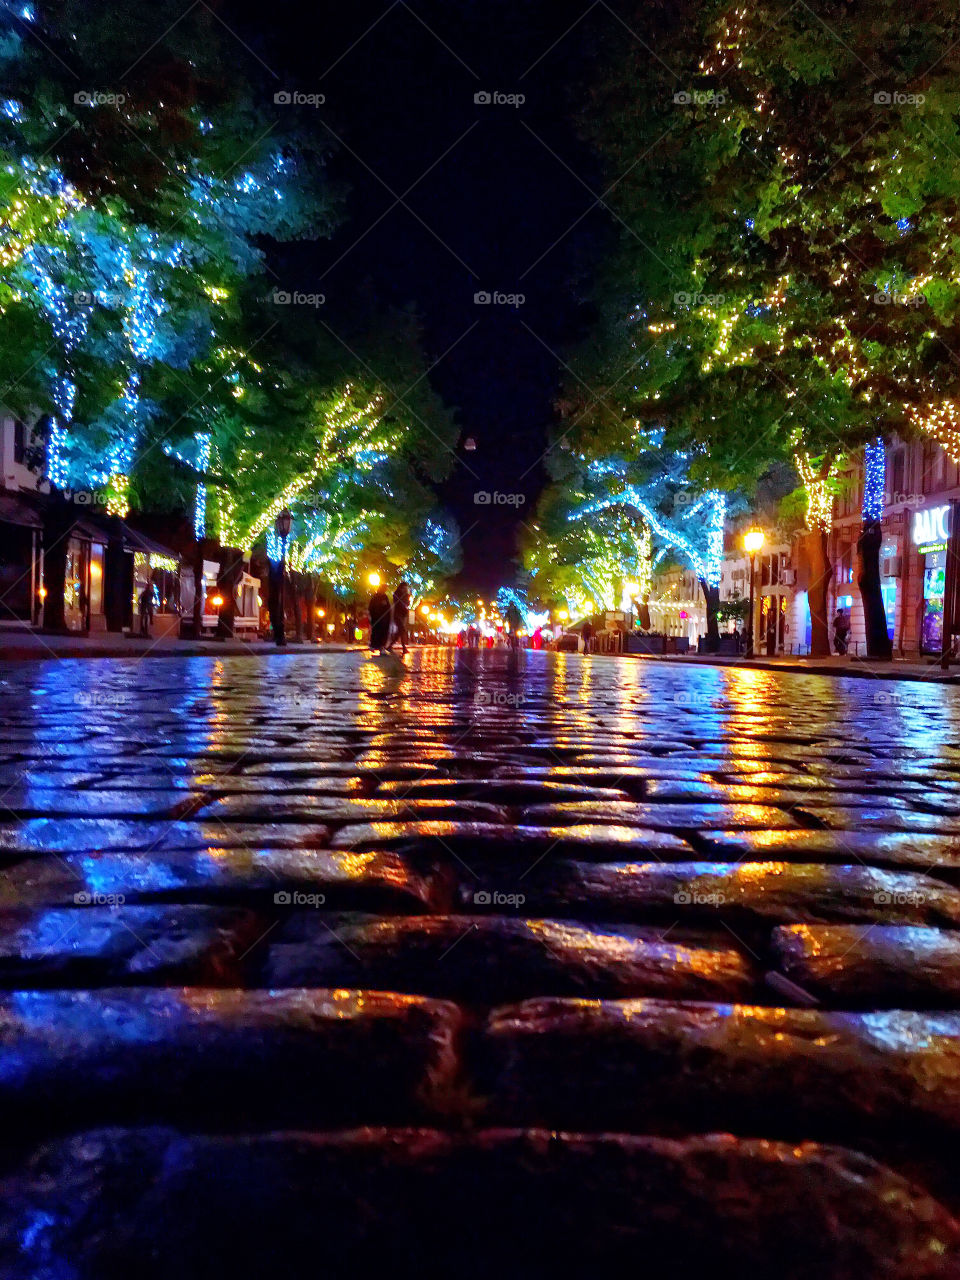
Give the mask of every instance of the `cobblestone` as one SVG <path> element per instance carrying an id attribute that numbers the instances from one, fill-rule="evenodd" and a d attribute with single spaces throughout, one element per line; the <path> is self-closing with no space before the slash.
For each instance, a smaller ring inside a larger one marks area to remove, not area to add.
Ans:
<path id="1" fill-rule="evenodd" d="M 323 1234 L 326 1267 L 398 1264 L 405 1238 L 423 1270 L 541 1275 L 545 1240 L 583 1265 L 677 1266 L 840 1278 L 960 1276 L 960 1185 L 954 1161 L 960 1117 L 960 688 L 914 682 L 878 703 L 868 680 L 722 667 L 425 650 L 392 672 L 358 654 L 11 663 L 0 679 L 0 1096 L 3 1109 L 0 1275 L 81 1280 L 209 1274 L 210 1249 L 236 1262 L 223 1273 L 313 1275 L 295 1244 L 308 1230 Z"/>

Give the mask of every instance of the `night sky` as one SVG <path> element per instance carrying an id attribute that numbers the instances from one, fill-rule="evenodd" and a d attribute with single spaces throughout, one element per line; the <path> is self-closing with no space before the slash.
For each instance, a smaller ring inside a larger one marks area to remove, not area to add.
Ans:
<path id="1" fill-rule="evenodd" d="M 544 482 L 542 458 L 566 359 L 591 324 L 593 275 L 615 222 L 594 199 L 604 190 L 596 159 L 578 135 L 576 122 L 597 50 L 619 24 L 607 6 L 549 0 L 359 0 L 336 6 L 288 0 L 254 8 L 239 1 L 220 10 L 277 75 L 276 87 L 326 95 L 314 127 L 337 143 L 330 175 L 349 187 L 345 222 L 330 240 L 298 244 L 272 263 L 285 287 L 326 294 L 322 320 L 335 331 L 361 288 L 385 304 L 413 305 L 421 316 L 434 388 L 457 410 L 463 436 L 476 439 L 476 452 L 458 451 L 457 466 L 439 493 L 462 527 L 464 566 L 458 587 L 488 593 L 512 576 L 517 536 Z M 482 290 L 525 295 L 523 305 L 475 305 L 474 294 Z M 475 92 L 525 94 L 524 105 L 474 103 Z M 518 505 L 476 505 L 475 491 L 524 496 Z"/>

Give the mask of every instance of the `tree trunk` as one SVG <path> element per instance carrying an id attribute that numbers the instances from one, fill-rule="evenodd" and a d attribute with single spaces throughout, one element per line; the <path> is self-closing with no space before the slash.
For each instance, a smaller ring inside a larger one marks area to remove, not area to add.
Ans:
<path id="1" fill-rule="evenodd" d="M 243 568 L 243 553 L 241 549 L 225 547 L 221 549 L 217 585 L 218 591 L 224 602 L 219 611 L 217 630 L 217 639 L 229 639 L 235 637 L 235 622 L 237 603 L 237 587 L 242 578 Z"/>
<path id="2" fill-rule="evenodd" d="M 202 547 L 199 543 L 195 553 L 192 569 L 194 580 L 194 598 L 192 616 L 193 638 L 199 640 L 203 634 L 203 616 L 205 603 L 203 577 L 203 563 L 204 559 Z"/>
<path id="3" fill-rule="evenodd" d="M 75 511 L 55 487 L 51 486 L 50 501 L 46 504 L 43 515 L 44 578 L 43 617 L 43 631 L 62 635 L 67 632 L 65 609 L 66 559 L 70 535 L 75 523 Z"/>
<path id="4" fill-rule="evenodd" d="M 827 535 L 825 531 L 817 529 L 808 532 L 805 538 L 805 546 L 809 567 L 808 600 L 811 618 L 811 656 L 828 658 L 831 654 L 828 613 L 828 592 L 831 568 L 827 552 Z"/>
<path id="5" fill-rule="evenodd" d="M 720 602 L 720 594 L 719 585 L 713 586 L 708 584 L 704 578 L 699 579 L 706 606 L 707 630 L 705 647 L 707 652 L 715 653 L 719 650 L 720 639 L 718 613 Z"/>
<path id="6" fill-rule="evenodd" d="M 879 521 L 865 522 L 857 544 L 858 562 L 858 585 L 862 599 L 866 632 L 867 655 L 871 658 L 888 659 L 892 658 L 892 645 L 888 633 L 886 614 L 881 590 L 880 569 L 880 553 L 882 542 L 882 529 Z"/>
<path id="7" fill-rule="evenodd" d="M 283 612 L 281 605 L 281 566 L 269 560 L 269 578 L 268 611 L 276 645 L 285 645 L 285 630 Z"/>
<path id="8" fill-rule="evenodd" d="M 297 574 L 294 596 L 296 609 L 295 626 L 295 637 L 298 642 L 303 641 L 306 606 L 306 583 L 302 574 Z"/>

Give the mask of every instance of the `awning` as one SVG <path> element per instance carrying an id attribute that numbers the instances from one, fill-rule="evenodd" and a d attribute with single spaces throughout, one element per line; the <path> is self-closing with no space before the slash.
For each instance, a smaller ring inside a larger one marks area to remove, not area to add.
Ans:
<path id="1" fill-rule="evenodd" d="M 128 525 L 124 520 L 118 520 L 124 542 L 132 549 L 148 555 L 162 556 L 166 558 L 180 562 L 182 557 L 176 552 Z"/>
<path id="2" fill-rule="evenodd" d="M 0 523 L 5 523 L 36 528 L 42 528 L 42 519 L 35 505 L 16 491 L 8 490 L 0 490 Z"/>

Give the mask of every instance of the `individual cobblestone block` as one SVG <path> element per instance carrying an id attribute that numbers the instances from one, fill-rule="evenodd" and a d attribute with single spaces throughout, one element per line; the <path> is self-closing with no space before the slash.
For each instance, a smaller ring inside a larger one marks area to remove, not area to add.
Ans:
<path id="1" fill-rule="evenodd" d="M 409 1123 L 429 1113 L 432 1099 L 446 1097 L 458 1072 L 455 1044 L 460 1015 L 453 1005 L 409 996 L 356 990 L 258 991 L 171 988 L 160 990 L 127 990 L 17 992 L 0 996 L 0 1109 L 4 1117 L 2 1145 L 34 1141 L 37 1135 L 78 1130 L 91 1124 L 169 1124 L 203 1129 L 320 1128 L 362 1122 Z"/>
<path id="2" fill-rule="evenodd" d="M 861 806 L 825 805 L 806 809 L 798 808 L 794 811 L 801 818 L 812 818 L 829 828 L 843 830 L 924 832 L 955 835 L 960 834 L 960 817 L 951 805 L 953 815 L 924 812 L 918 809 L 905 809 L 897 808 L 885 802 L 874 807 Z"/>
<path id="3" fill-rule="evenodd" d="M 530 806 L 522 812 L 521 821 L 528 824 L 542 823 L 552 825 L 603 822 L 629 824 L 656 829 L 672 830 L 683 829 L 762 828 L 766 829 L 798 825 L 795 818 L 783 809 L 761 804 L 694 804 L 611 802 L 577 802 Z"/>
<path id="4" fill-rule="evenodd" d="M 727 1275 L 777 1276 L 781 1280 L 950 1280 L 960 1269 L 960 1225 L 939 1203 L 883 1166 L 845 1149 L 707 1135 L 675 1141 L 649 1137 L 561 1134 L 545 1131 L 489 1131 L 462 1137 L 429 1130 L 368 1130 L 324 1135 L 186 1136 L 160 1129 L 90 1131 L 40 1150 L 24 1170 L 8 1173 L 0 1186 L 0 1268 L 8 1280 L 68 1275 L 73 1280 L 114 1280 L 135 1275 L 142 1280 L 208 1280 L 212 1274 L 246 1280 L 278 1275 L 291 1279 L 384 1273 L 407 1278 L 446 1274 L 476 1280 L 496 1274 L 547 1279 L 557 1275 L 637 1272 L 666 1276 Z"/>
<path id="5" fill-rule="evenodd" d="M 536 867 L 486 872 L 478 883 L 465 878 L 459 892 L 460 903 L 469 910 L 478 892 L 525 895 L 527 913 L 574 915 L 583 918 L 628 921 L 659 921 L 716 925 L 719 920 L 733 928 L 769 929 L 771 922 L 863 921 L 881 923 L 915 923 L 960 928 L 960 891 L 926 875 L 864 866 L 769 862 L 639 862 L 593 863 L 543 859 Z"/>
<path id="6" fill-rule="evenodd" d="M 437 903 L 438 884 L 436 875 L 415 871 L 401 855 L 391 852 L 355 852 L 312 849 L 252 849 L 238 848 L 164 854 L 111 853 L 67 854 L 54 858 L 31 858 L 0 872 L 0 906 L 70 904 L 78 892 L 121 896 L 126 903 L 172 902 L 248 904 L 260 909 L 271 909 L 277 894 L 285 905 L 296 904 L 297 895 L 320 895 L 328 909 L 421 910 Z"/>
<path id="7" fill-rule="evenodd" d="M 22 908 L 0 911 L 0 989 L 101 986 L 120 984 L 172 984 L 231 985 L 242 981 L 241 959 L 265 932 L 264 918 L 249 910 L 201 906 L 170 906 L 96 905 L 110 896 L 79 891 L 80 902 L 69 908 Z"/>
<path id="8" fill-rule="evenodd" d="M 796 830 L 745 830 L 705 831 L 699 834 L 698 843 L 705 850 L 719 858 L 776 859 L 794 862 L 812 862 L 847 863 L 858 861 L 883 866 L 911 867 L 947 875 L 960 872 L 960 842 L 953 837 L 934 834 L 846 830 Z"/>
<path id="9" fill-rule="evenodd" d="M 330 918 L 320 913 L 301 912 L 270 936 L 262 981 L 268 986 L 362 986 L 420 993 L 487 1004 L 534 994 L 588 994 L 592 995 L 659 994 L 692 999 L 743 999 L 760 991 L 757 971 L 730 935 L 686 941 L 679 935 L 663 939 L 663 930 L 596 926 L 570 921 L 493 916 L 369 917 Z M 498 913 L 511 908 L 493 905 L 486 909 Z"/>
<path id="10" fill-rule="evenodd" d="M 377 822 L 344 826 L 336 833 L 331 842 L 333 848 L 354 849 L 399 847 L 422 850 L 436 855 L 448 854 L 463 865 L 485 858 L 532 860 L 541 855 L 556 856 L 576 854 L 582 857 L 607 858 L 621 856 L 625 851 L 663 858 L 689 858 L 692 852 L 691 843 L 671 833 L 636 827 L 588 824 L 554 827 L 482 823 L 437 822 Z"/>
<path id="11" fill-rule="evenodd" d="M 239 848 L 259 846 L 279 848 L 322 847 L 329 844 L 329 827 L 315 823 L 231 823 L 213 820 L 190 822 L 133 821 L 107 818 L 67 819 L 34 818 L 12 823 L 0 823 L 0 859 L 50 853 L 98 852 L 104 850 L 162 852 L 170 850 L 201 850 L 205 848 Z"/>
<path id="12" fill-rule="evenodd" d="M 426 799 L 420 800 L 414 797 L 386 799 L 343 798 L 318 796 L 294 796 L 282 793 L 259 795 L 229 795 L 206 803 L 196 811 L 198 820 L 229 822 L 317 821 L 338 824 L 362 821 L 445 819 L 451 821 L 499 821 L 506 816 L 497 805 L 465 800 Z"/>
<path id="13" fill-rule="evenodd" d="M 925 927 L 797 925 L 775 929 L 772 943 L 785 975 L 823 1000 L 844 1008 L 886 1008 L 904 1005 L 911 1007 L 954 1008 L 960 1005 L 960 933 Z"/>
<path id="14" fill-rule="evenodd" d="M 481 1090 L 491 1098 L 490 1114 L 498 1122 L 642 1132 L 686 1133 L 714 1129 L 787 1140 L 827 1139 L 875 1154 L 888 1151 L 937 1154 L 956 1182 L 954 1153 L 960 1133 L 960 1014 L 899 1011 L 859 1013 L 642 1000 L 609 1001 L 538 999 L 493 1011 L 488 1022 L 486 1078 Z"/>

